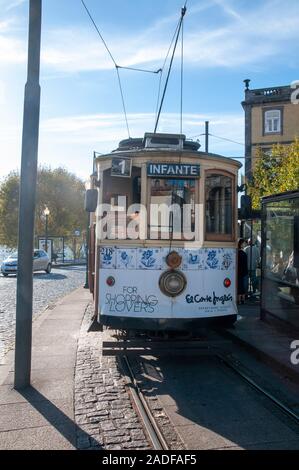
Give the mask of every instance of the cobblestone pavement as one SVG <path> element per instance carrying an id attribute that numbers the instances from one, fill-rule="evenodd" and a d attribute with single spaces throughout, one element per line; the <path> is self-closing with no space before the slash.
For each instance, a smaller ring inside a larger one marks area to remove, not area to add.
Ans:
<path id="1" fill-rule="evenodd" d="M 51 274 L 39 273 L 34 274 L 33 310 L 34 316 L 42 312 L 45 308 L 54 304 L 59 298 L 64 296 L 73 290 L 83 285 L 85 278 L 85 267 L 79 266 L 53 269 Z M 14 342 L 15 328 L 16 292 L 16 276 L 12 276 L 6 277 L 0 276 L 0 361 L 2 360 L 6 352 L 13 347 Z"/>
<path id="2" fill-rule="evenodd" d="M 77 436 L 77 448 L 82 449 L 100 448 L 107 450 L 142 449 L 150 449 L 150 446 L 138 417 L 134 409 L 118 364 L 117 357 L 101 357 L 102 341 L 113 340 L 108 330 L 101 332 L 87 332 L 91 320 L 92 308 L 88 308 L 83 321 L 78 346 L 75 379 L 75 416 L 76 422 L 81 429 Z"/>
<path id="3" fill-rule="evenodd" d="M 130 360 L 131 366 L 136 380 L 142 393 L 146 400 L 149 408 L 154 419 L 159 428 L 162 433 L 164 438 L 167 443 L 170 450 L 186 450 L 184 443 L 176 431 L 174 426 L 164 409 L 163 403 L 161 403 L 157 394 L 156 384 L 161 382 L 163 382 L 163 376 L 159 371 L 159 369 L 150 364 L 145 358 L 144 362 L 141 357 L 140 359 L 136 359 Z M 152 357 L 148 356 L 148 360 L 150 361 Z"/>

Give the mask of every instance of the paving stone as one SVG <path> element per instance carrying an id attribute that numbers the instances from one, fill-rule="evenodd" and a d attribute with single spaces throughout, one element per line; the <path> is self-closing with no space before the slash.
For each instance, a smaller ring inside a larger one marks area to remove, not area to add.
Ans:
<path id="1" fill-rule="evenodd" d="M 116 359 L 101 356 L 102 340 L 111 340 L 110 332 L 106 331 L 102 333 L 96 332 L 86 332 L 91 320 L 92 310 L 91 307 L 86 313 L 81 328 L 77 353 L 77 359 L 75 397 L 75 414 L 78 425 L 82 421 L 81 427 L 90 437 L 90 444 L 86 440 L 80 441 L 81 448 L 99 448 L 109 450 L 115 450 L 141 448 L 147 449 L 151 448 L 143 432 L 139 419 L 134 410 Z M 130 447 L 131 441 L 135 441 Z"/>
<path id="2" fill-rule="evenodd" d="M 130 433 L 133 441 L 134 440 L 145 440 L 145 436 L 143 431 L 142 430 L 138 430 L 134 429 L 130 431 Z"/>
<path id="3" fill-rule="evenodd" d="M 35 318 L 51 304 L 52 305 L 59 299 L 82 285 L 84 281 L 85 271 L 85 267 L 79 266 L 78 267 L 54 269 L 51 274 L 41 273 L 35 273 L 33 277 L 33 317 Z M 15 327 L 16 293 L 16 285 L 17 281 L 16 277 L 11 277 L 5 278 L 0 275 L 0 362 L 8 351 L 14 347 Z"/>
<path id="4" fill-rule="evenodd" d="M 106 444 L 122 444 L 130 440 L 130 437 L 128 436 L 117 436 L 105 435 L 105 436 L 104 440 Z"/>

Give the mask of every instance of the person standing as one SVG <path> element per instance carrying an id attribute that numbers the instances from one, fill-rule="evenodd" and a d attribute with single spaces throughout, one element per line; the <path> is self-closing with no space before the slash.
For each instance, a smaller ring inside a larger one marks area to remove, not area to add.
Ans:
<path id="1" fill-rule="evenodd" d="M 258 248 L 249 237 L 248 242 L 248 246 L 246 246 L 244 250 L 247 256 L 247 261 L 248 271 L 249 277 L 251 284 L 252 293 L 255 294 L 258 289 L 258 283 L 256 273 L 258 267 L 260 262 L 260 253 Z"/>
<path id="2" fill-rule="evenodd" d="M 244 238 L 240 238 L 238 242 L 238 269 L 237 284 L 238 304 L 245 304 L 245 298 L 247 293 L 248 279 L 248 266 L 247 255 L 243 249 L 245 242 Z"/>

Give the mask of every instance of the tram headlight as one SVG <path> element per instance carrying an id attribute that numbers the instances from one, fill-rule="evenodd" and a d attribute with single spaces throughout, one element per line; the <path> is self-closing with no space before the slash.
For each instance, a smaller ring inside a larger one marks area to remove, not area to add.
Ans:
<path id="1" fill-rule="evenodd" d="M 223 282 L 224 286 L 227 288 L 229 288 L 231 285 L 231 280 L 229 278 L 225 278 Z"/>
<path id="2" fill-rule="evenodd" d="M 181 294 L 184 290 L 186 286 L 187 282 L 184 274 L 179 271 L 174 270 L 170 270 L 165 272 L 160 276 L 159 283 L 160 290 L 166 295 L 170 297 L 175 297 Z"/>
<path id="3" fill-rule="evenodd" d="M 175 269 L 179 267 L 180 266 L 182 262 L 182 258 L 179 254 L 179 253 L 175 251 L 171 251 L 167 256 L 166 259 L 166 263 L 171 269 Z"/>

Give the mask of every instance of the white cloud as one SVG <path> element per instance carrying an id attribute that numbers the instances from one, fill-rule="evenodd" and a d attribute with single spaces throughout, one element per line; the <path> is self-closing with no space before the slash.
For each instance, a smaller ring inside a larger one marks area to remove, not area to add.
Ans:
<path id="1" fill-rule="evenodd" d="M 0 65 L 16 64 L 20 64 L 26 62 L 27 52 L 24 44 L 21 40 L 14 38 L 10 37 L 6 37 L 0 34 Z"/>
<path id="2" fill-rule="evenodd" d="M 5 6 L 5 10 L 8 11 L 9 11 L 19 6 L 27 1 L 28 0 L 13 0 L 9 1 L 5 0 L 4 1 L 2 0 L 0 3 L 0 5 L 1 7 L 3 3 Z"/>
<path id="3" fill-rule="evenodd" d="M 71 144 L 88 144 L 93 145 L 97 144 L 102 146 L 113 142 L 115 146 L 120 140 L 128 137 L 124 120 L 123 114 L 119 113 L 112 114 L 100 114 L 72 116 L 65 116 L 53 119 L 44 120 L 41 125 L 41 134 L 43 138 Z M 204 124 L 206 120 L 210 120 L 210 129 L 214 134 L 242 142 L 244 121 L 243 114 L 208 114 L 187 113 L 183 115 L 183 132 L 189 137 L 200 134 L 204 132 Z M 151 113 L 136 113 L 127 115 L 128 119 L 131 137 L 142 137 L 145 132 L 150 132 L 154 127 L 155 115 Z M 178 114 L 174 113 L 163 113 L 160 118 L 158 131 L 178 133 L 179 129 L 180 118 Z M 222 146 L 227 147 L 227 143 L 222 142 Z M 111 147 L 104 150 L 111 151 Z"/>
<path id="4" fill-rule="evenodd" d="M 109 153 L 118 146 L 119 141 L 128 137 L 122 113 L 110 114 L 91 114 L 85 115 L 63 116 L 52 119 L 47 119 L 41 122 L 39 144 L 39 163 L 49 165 L 53 167 L 63 166 L 85 179 L 91 170 L 92 155 L 94 150 L 103 153 Z M 211 134 L 243 142 L 244 122 L 243 114 L 216 113 L 212 114 L 185 113 L 183 123 L 183 132 L 189 137 L 199 138 L 204 149 L 204 137 L 198 135 L 204 133 L 204 122 L 209 119 Z M 0 178 L 13 169 L 18 168 L 20 164 L 21 148 L 21 130 L 20 126 L 0 126 L 0 155 L 9 155 L 9 158 L 0 159 Z M 154 126 L 154 114 L 146 113 L 128 114 L 129 125 L 132 137 L 142 137 L 144 133 L 152 131 Z M 244 152 L 241 146 L 211 137 L 210 142 L 210 151 L 228 156 L 242 156 Z M 159 132 L 179 132 L 179 115 L 172 113 L 165 113 L 161 116 Z"/>
<path id="5" fill-rule="evenodd" d="M 10 65 L 18 64 L 26 62 L 27 54 L 27 45 L 25 40 L 16 35 L 16 33 L 19 29 L 19 22 L 15 17 L 11 17 L 4 20 L 0 21 L 0 64 L 5 65 L 12 64 Z"/>
<path id="6" fill-rule="evenodd" d="M 194 16 L 198 15 L 198 22 L 189 31 L 185 29 L 185 59 L 187 63 L 194 64 L 198 67 L 237 67 L 243 64 L 261 64 L 266 58 L 270 58 L 284 51 L 284 55 L 279 58 L 283 62 L 285 54 L 285 40 L 299 40 L 299 4 L 290 0 L 288 7 L 283 9 L 285 15 L 281 16 L 282 1 L 267 0 L 260 8 L 247 8 L 246 12 L 239 11 L 226 1 L 222 0 L 212 0 L 214 1 L 192 6 L 190 10 L 194 12 Z M 106 69 L 113 69 L 113 64 L 104 47 L 90 25 L 83 28 L 53 31 L 46 35 L 42 56 L 44 65 L 65 72 L 71 72 Z M 117 63 L 126 66 L 160 66 L 163 61 L 169 45 L 169 40 L 173 27 L 176 23 L 174 17 L 167 17 L 156 22 L 146 30 L 132 34 L 123 32 L 106 39 Z M 228 16 L 220 24 L 211 26 L 206 23 L 206 19 L 202 13 L 216 4 Z M 295 41 L 291 49 L 295 54 Z"/>
<path id="7" fill-rule="evenodd" d="M 267 0 L 258 7 L 252 3 L 242 10 L 237 2 L 225 0 L 211 0 L 190 6 L 186 17 L 190 23 L 185 29 L 185 62 L 198 68 L 217 67 L 238 67 L 244 65 L 264 65 L 266 59 L 278 57 L 282 65 L 292 53 L 296 58 L 296 43 L 299 39 L 299 1 L 289 0 L 286 7 L 284 0 Z M 83 26 L 55 29 L 43 31 L 42 54 L 42 62 L 45 73 L 72 73 L 112 69 L 114 65 L 87 17 Z M 104 36 L 117 63 L 124 66 L 142 66 L 157 68 L 163 63 L 178 16 L 172 15 L 155 21 L 148 28 L 141 31 L 123 31 Z M 26 60 L 27 42 L 11 34 L 9 21 L 2 21 L 0 25 L 0 63 L 20 63 Z M 10 1 L 8 7 L 11 9 L 22 1 Z M 209 22 L 210 14 L 213 18 L 213 24 Z M 207 11 L 213 8 L 213 12 Z"/>
<path id="8" fill-rule="evenodd" d="M 5 99 L 5 88 L 6 90 L 5 83 L 2 81 L 0 81 L 0 104 L 1 106 L 4 105 Z"/>

